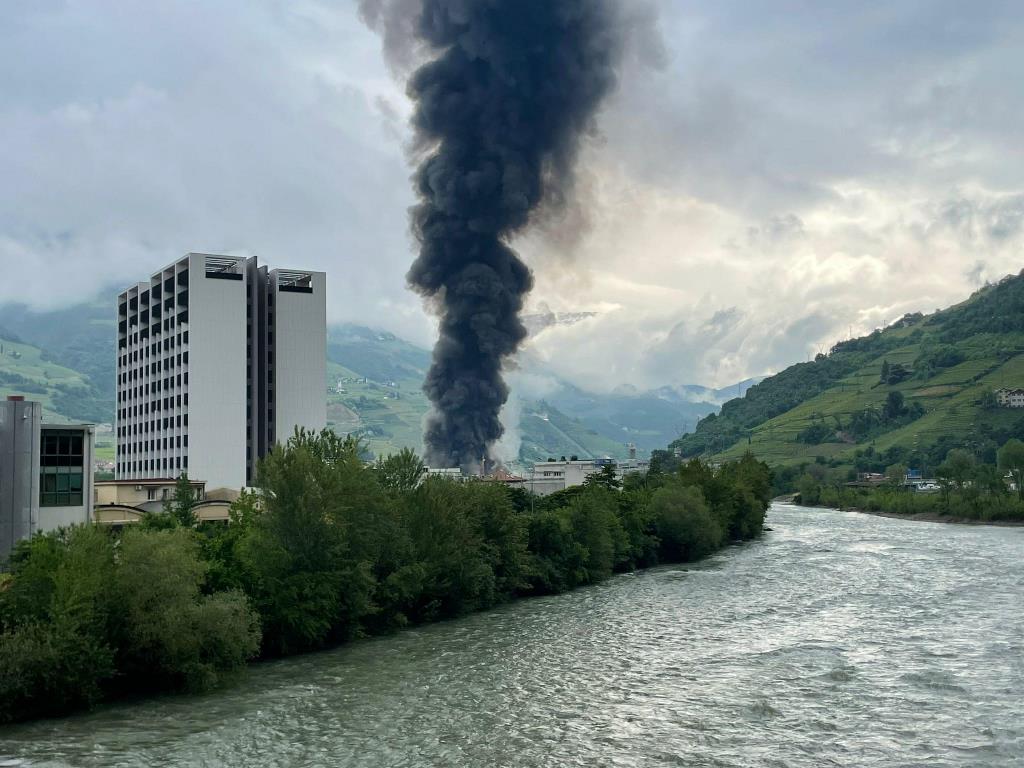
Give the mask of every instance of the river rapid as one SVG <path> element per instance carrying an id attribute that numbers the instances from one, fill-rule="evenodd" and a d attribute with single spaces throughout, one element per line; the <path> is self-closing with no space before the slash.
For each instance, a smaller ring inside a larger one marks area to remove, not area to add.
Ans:
<path id="1" fill-rule="evenodd" d="M 1024 528 L 943 525 L 775 505 L 764 538 L 687 567 L 663 567 L 625 576 L 566 595 L 525 600 L 489 612 L 298 658 L 255 666 L 237 685 L 206 695 L 164 697 L 105 706 L 95 712 L 0 729 L 0 766 L 240 766 L 883 766 L 1024 766 Z"/>

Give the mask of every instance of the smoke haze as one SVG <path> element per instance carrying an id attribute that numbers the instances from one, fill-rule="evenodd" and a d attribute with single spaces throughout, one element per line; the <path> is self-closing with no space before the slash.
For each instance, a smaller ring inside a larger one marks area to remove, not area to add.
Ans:
<path id="1" fill-rule="evenodd" d="M 605 0 L 424 0 L 415 27 L 417 37 L 435 55 L 410 76 L 407 92 L 414 103 L 413 123 L 417 150 L 424 158 L 413 178 L 419 202 L 412 211 L 412 229 L 420 250 L 407 278 L 439 316 L 439 336 L 424 388 L 434 407 L 425 427 L 426 459 L 432 466 L 474 468 L 504 432 L 498 415 L 510 392 L 502 376 L 502 365 L 527 336 L 519 315 L 533 282 L 531 274 L 507 241 L 528 226 L 539 211 L 564 208 L 572 192 L 574 163 L 581 139 L 591 131 L 596 110 L 614 86 L 622 45 L 613 5 Z M 363 16 L 383 24 L 384 16 L 372 16 L 376 3 L 366 3 Z M 391 48 L 402 28 L 392 26 Z"/>

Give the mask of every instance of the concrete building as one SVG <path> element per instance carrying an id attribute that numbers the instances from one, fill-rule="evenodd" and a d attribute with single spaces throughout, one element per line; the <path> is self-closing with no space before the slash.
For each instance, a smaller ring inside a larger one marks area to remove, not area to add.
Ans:
<path id="1" fill-rule="evenodd" d="M 206 481 L 208 487 L 240 488 L 251 484 L 256 462 L 278 441 L 285 441 L 297 426 L 318 430 L 326 426 L 326 278 L 323 272 L 269 270 L 258 265 L 258 259 L 191 253 L 118 295 L 116 450 L 115 473 L 116 480 L 154 480 L 174 478 L 183 472 Z"/>
<path id="2" fill-rule="evenodd" d="M 1014 388 L 1016 389 L 1008 389 L 1004 388 L 995 391 L 996 400 L 999 406 L 1010 408 L 1024 408 L 1024 389 Z"/>
<path id="3" fill-rule="evenodd" d="M 597 474 L 609 465 L 614 467 L 616 477 L 620 482 L 629 474 L 637 473 L 646 474 L 649 468 L 649 459 L 637 459 L 635 446 L 630 445 L 629 458 L 625 460 L 616 460 L 609 457 L 582 460 L 572 455 L 568 460 L 564 457 L 558 460 L 552 459 L 542 462 L 536 462 L 531 470 L 523 480 L 521 487 L 532 493 L 544 496 L 573 486 L 582 485 L 590 475 Z"/>
<path id="4" fill-rule="evenodd" d="M 12 396 L 0 403 L 0 560 L 5 559 L 18 541 L 34 534 L 89 521 L 91 517 L 93 493 L 93 449 L 94 437 L 92 425 L 76 424 L 72 425 L 42 424 L 42 404 Z"/>
<path id="5" fill-rule="evenodd" d="M 586 459 L 580 460 L 575 455 L 566 460 L 564 456 L 560 460 L 550 459 L 544 462 L 536 462 L 532 470 L 525 479 L 523 487 L 529 492 L 544 496 L 577 485 L 582 485 L 588 477 L 601 471 L 604 465 L 616 463 L 611 459 Z"/>
<path id="6" fill-rule="evenodd" d="M 165 503 L 173 500 L 176 490 L 176 480 L 96 481 L 95 488 L 93 519 L 97 524 L 117 527 L 139 522 L 145 513 L 162 512 Z M 231 502 L 238 498 L 240 491 L 227 489 L 213 490 L 207 494 L 205 482 L 190 480 L 194 502 L 193 512 L 200 522 L 215 521 L 227 523 Z"/>

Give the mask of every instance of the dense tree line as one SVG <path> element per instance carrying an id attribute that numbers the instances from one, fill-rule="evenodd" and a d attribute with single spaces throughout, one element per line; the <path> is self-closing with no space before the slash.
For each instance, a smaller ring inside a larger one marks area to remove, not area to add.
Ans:
<path id="1" fill-rule="evenodd" d="M 36 537 L 18 546 L 0 586 L 0 721 L 62 712 L 123 693 L 204 689 L 219 683 L 253 658 L 293 654 L 411 625 L 459 616 L 522 596 L 556 593 L 599 581 L 616 572 L 703 557 L 728 543 L 760 534 L 772 487 L 767 466 L 749 457 L 714 470 L 696 460 L 668 472 L 628 476 L 622 488 L 611 468 L 589 479 L 585 485 L 540 498 L 498 483 L 422 478 L 420 459 L 410 450 L 366 465 L 358 441 L 325 433 L 298 433 L 259 464 L 259 494 L 245 494 L 232 505 L 229 524 L 195 524 L 189 483 L 183 479 L 164 512 L 148 515 L 138 526 L 115 533 L 90 525 Z"/>
<path id="2" fill-rule="evenodd" d="M 886 483 L 872 487 L 846 485 L 847 475 L 838 475 L 824 464 L 818 463 L 796 470 L 776 473 L 776 482 L 788 482 L 788 488 L 797 492 L 800 503 L 847 509 L 859 509 L 907 514 L 927 512 L 961 518 L 984 520 L 1024 520 L 1024 441 L 1010 438 L 997 452 L 995 463 L 988 463 L 966 448 L 952 448 L 935 468 L 934 474 L 942 490 L 936 493 L 917 493 L 905 485 L 906 464 L 894 463 L 885 468 Z"/>

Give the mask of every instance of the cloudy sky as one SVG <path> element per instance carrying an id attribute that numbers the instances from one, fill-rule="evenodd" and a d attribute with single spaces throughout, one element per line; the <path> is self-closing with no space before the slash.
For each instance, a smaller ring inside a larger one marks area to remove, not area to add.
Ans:
<path id="1" fill-rule="evenodd" d="M 1024 7 L 1017 1 L 903 0 L 896 2 L 742 2 L 665 0 L 653 6 L 651 27 L 636 35 L 617 92 L 599 117 L 599 132 L 582 154 L 577 214 L 515 243 L 538 276 L 532 307 L 599 313 L 575 325 L 547 330 L 531 341 L 529 352 L 569 379 L 594 388 L 690 383 L 721 385 L 774 370 L 912 311 L 928 311 L 959 301 L 981 284 L 1024 267 Z M 404 274 L 412 255 L 405 212 L 410 204 L 405 88 L 384 61 L 379 38 L 360 21 L 355 1 L 215 0 L 10 0 L 0 10 L 0 299 L 54 305 L 136 280 L 189 250 L 259 255 L 272 265 L 326 269 L 330 280 L 329 313 L 430 343 L 432 328 L 417 298 L 404 289 Z"/>

